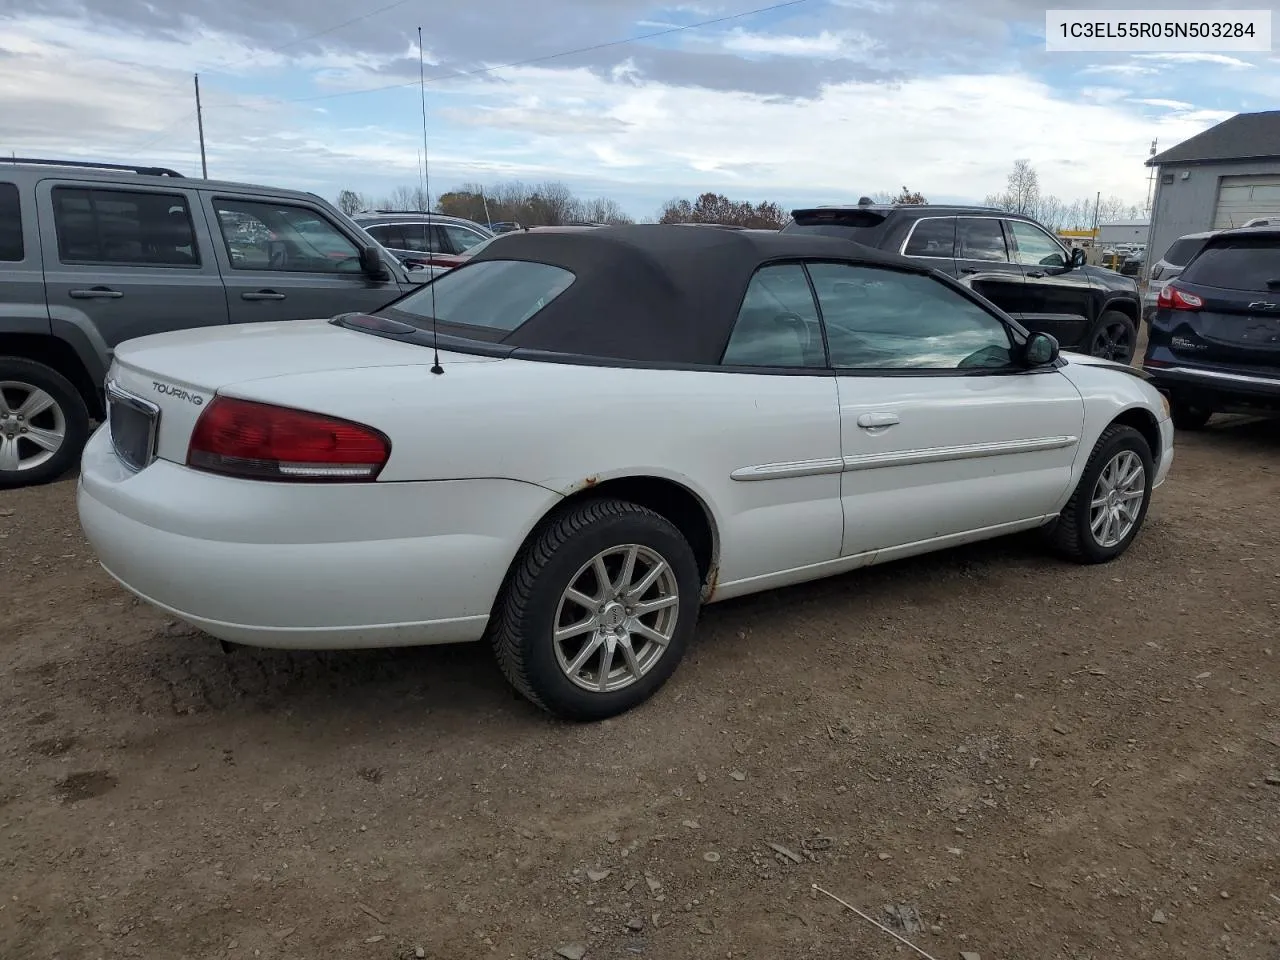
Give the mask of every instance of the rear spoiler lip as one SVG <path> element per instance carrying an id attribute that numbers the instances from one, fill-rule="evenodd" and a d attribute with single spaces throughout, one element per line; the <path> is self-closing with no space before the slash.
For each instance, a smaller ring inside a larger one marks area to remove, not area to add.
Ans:
<path id="1" fill-rule="evenodd" d="M 842 223 L 861 226 L 874 226 L 883 223 L 888 217 L 888 213 L 862 208 L 799 208 L 791 211 L 791 216 L 796 223 L 806 225 L 826 223 L 837 224 Z"/>

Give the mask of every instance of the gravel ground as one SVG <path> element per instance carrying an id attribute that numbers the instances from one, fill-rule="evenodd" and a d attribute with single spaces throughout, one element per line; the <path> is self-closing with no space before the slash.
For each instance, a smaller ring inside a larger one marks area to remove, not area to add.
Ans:
<path id="1" fill-rule="evenodd" d="M 213 642 L 134 602 L 97 567 L 76 526 L 73 482 L 0 494 L 0 950 L 2 958 L 519 958 L 908 957 L 908 948 L 812 887 L 816 884 L 902 934 L 933 958 L 1280 958 L 1280 740 L 1278 426 L 1238 420 L 1179 437 L 1178 459 L 1133 550 L 1109 567 L 1080 568 L 1046 557 L 1030 537 L 998 541 L 708 608 L 691 654 L 668 687 L 640 711 L 596 726 L 562 726 L 515 699 L 480 646 L 330 655 L 242 651 L 226 657 Z"/>

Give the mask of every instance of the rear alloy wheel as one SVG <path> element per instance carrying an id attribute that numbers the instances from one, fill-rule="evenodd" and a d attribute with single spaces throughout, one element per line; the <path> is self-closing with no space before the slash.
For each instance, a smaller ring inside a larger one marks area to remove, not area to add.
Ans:
<path id="1" fill-rule="evenodd" d="M 0 358 L 0 489 L 42 484 L 59 478 L 75 464 L 88 437 L 89 417 L 85 403 L 74 386 L 58 372 L 42 364 L 20 358 Z"/>
<path id="2" fill-rule="evenodd" d="M 1179 430 L 1194 431 L 1202 429 L 1206 426 L 1213 413 L 1211 409 L 1191 406 L 1181 401 L 1173 401 L 1170 405 L 1174 427 Z"/>
<path id="3" fill-rule="evenodd" d="M 700 586 L 696 562 L 688 542 L 670 522 L 653 511 L 625 501 L 599 499 L 573 507 L 547 524 L 518 559 L 495 611 L 490 635 L 500 666 L 514 687 L 537 706 L 568 720 L 599 720 L 625 712 L 649 698 L 674 673 L 693 631 L 698 611 Z"/>
<path id="4" fill-rule="evenodd" d="M 1088 343 L 1090 355 L 1125 364 L 1130 364 L 1136 351 L 1137 331 L 1134 321 L 1124 314 L 1117 311 L 1105 311 L 1096 321 L 1090 333 Z"/>
<path id="5" fill-rule="evenodd" d="M 1088 461 L 1075 491 L 1048 534 L 1052 545 L 1069 558 L 1087 564 L 1108 562 L 1123 553 L 1133 541 L 1145 520 L 1154 473 L 1153 457 L 1146 439 L 1132 427 L 1115 424 L 1104 431 Z"/>

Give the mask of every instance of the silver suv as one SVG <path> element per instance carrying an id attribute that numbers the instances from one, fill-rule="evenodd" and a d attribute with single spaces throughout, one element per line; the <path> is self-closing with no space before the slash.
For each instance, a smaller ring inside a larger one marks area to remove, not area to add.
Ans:
<path id="1" fill-rule="evenodd" d="M 187 328 L 245 322 L 326 317 L 346 311 L 374 311 L 427 279 L 422 273 L 408 270 L 351 220 L 316 195 L 251 185 L 186 178 L 169 169 L 49 160 L 0 160 L 0 488 L 31 485 L 58 478 L 77 462 L 93 419 L 103 417 L 103 381 L 116 343 L 144 335 Z"/>
<path id="2" fill-rule="evenodd" d="M 405 265 L 443 272 L 461 264 L 473 247 L 495 236 L 494 232 L 470 220 L 433 213 L 380 211 L 356 214 L 353 219 Z"/>

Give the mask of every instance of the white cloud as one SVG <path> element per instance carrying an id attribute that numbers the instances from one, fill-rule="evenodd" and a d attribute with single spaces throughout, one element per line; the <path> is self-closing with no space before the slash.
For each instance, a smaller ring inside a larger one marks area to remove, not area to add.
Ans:
<path id="1" fill-rule="evenodd" d="M 439 85 L 432 109 L 432 181 L 441 190 L 464 180 L 561 179 L 625 197 L 662 197 L 705 189 L 722 189 L 753 198 L 847 198 L 905 184 L 934 198 L 977 199 L 1001 187 L 1014 157 L 1029 157 L 1040 171 L 1043 188 L 1066 199 L 1101 192 L 1140 199 L 1146 190 L 1144 162 L 1152 137 L 1172 145 L 1230 114 L 1201 110 L 1177 100 L 1124 101 L 1144 93 L 1099 85 L 1083 96 L 1017 72 L 918 76 L 896 84 L 857 82 L 828 85 L 818 97 L 798 102 L 747 94 L 645 82 L 634 63 L 623 63 L 603 77 L 588 70 L 545 66 L 499 70 L 493 78 L 462 78 Z M 30 154 L 160 163 L 195 173 L 199 169 L 189 72 L 205 63 L 249 61 L 242 69 L 252 78 L 268 70 L 292 91 L 314 89 L 316 70 L 331 70 L 339 89 L 370 78 L 368 59 L 331 56 L 287 60 L 207 36 L 148 40 L 56 20 L 7 20 L 0 36 L 0 148 Z M 325 109 L 273 100 L 262 83 L 256 96 L 228 90 L 213 74 L 206 92 L 211 175 L 300 187 L 332 196 L 343 186 L 376 192 L 416 180 L 421 139 L 411 113 L 397 118 L 382 94 L 327 101 Z M 855 33 L 783 37 L 739 31 L 719 36 L 759 54 L 822 57 L 865 41 Z M 648 199 L 632 212 L 651 213 Z M 1165 61 L 1142 69 L 1174 69 Z M 1144 106 L 1168 110 L 1152 117 Z"/>
<path id="2" fill-rule="evenodd" d="M 1080 96 L 1101 103 L 1113 103 L 1128 98 L 1132 91 L 1122 88 L 1102 86 L 1096 87 L 1084 87 L 1079 90 Z"/>
<path id="3" fill-rule="evenodd" d="M 1251 69 L 1255 67 L 1253 63 L 1234 57 L 1223 54 L 1203 52 L 1170 52 L 1166 53 L 1149 53 L 1133 54 L 1137 58 L 1168 63 L 1208 63 L 1226 66 L 1237 69 Z"/>
<path id="4" fill-rule="evenodd" d="M 1145 99 L 1137 99 L 1132 102 L 1154 107 L 1181 111 L 1185 111 L 1194 109 L 1194 104 L 1183 101 L 1167 99 L 1153 98 L 1147 98 Z"/>
<path id="5" fill-rule="evenodd" d="M 1087 75 L 1112 75 L 1120 77 L 1137 77 L 1157 74 L 1164 69 L 1163 65 L 1156 66 L 1128 63 L 1115 63 L 1113 64 L 1098 64 L 1085 67 L 1079 73 Z"/>
<path id="6" fill-rule="evenodd" d="M 739 53 L 807 57 L 841 57 L 868 51 L 875 45 L 870 39 L 860 34 L 824 30 L 815 35 L 804 36 L 749 32 L 737 27 L 720 42 L 724 49 Z"/>

